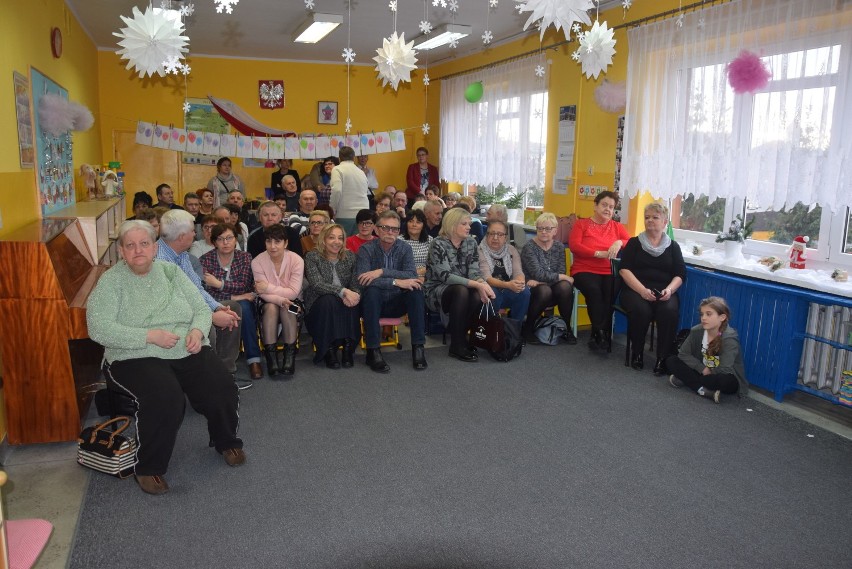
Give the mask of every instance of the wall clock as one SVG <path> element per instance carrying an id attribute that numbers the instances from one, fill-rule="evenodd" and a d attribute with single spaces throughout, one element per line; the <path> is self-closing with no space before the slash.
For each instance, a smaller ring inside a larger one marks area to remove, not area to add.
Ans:
<path id="1" fill-rule="evenodd" d="M 62 44 L 62 35 L 60 29 L 54 26 L 51 31 L 51 50 L 54 58 L 60 58 L 62 54 L 63 45 Z"/>

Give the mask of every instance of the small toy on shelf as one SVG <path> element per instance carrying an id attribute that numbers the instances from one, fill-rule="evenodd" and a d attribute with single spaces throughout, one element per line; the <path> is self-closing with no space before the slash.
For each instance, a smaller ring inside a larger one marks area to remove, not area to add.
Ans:
<path id="1" fill-rule="evenodd" d="M 80 175 L 82 176 L 84 184 L 88 194 L 88 199 L 95 199 L 97 196 L 97 175 L 95 169 L 88 164 L 82 164 L 80 167 Z"/>
<path id="2" fill-rule="evenodd" d="M 769 268 L 771 272 L 775 272 L 784 266 L 783 260 L 773 256 L 764 257 L 759 260 L 759 263 Z"/>
<path id="3" fill-rule="evenodd" d="M 808 236 L 802 236 L 800 235 L 795 237 L 793 242 L 790 247 L 789 254 L 789 266 L 793 269 L 805 269 L 807 256 L 806 245 L 810 240 Z"/>
<path id="4" fill-rule="evenodd" d="M 107 170 L 102 175 L 101 186 L 103 187 L 105 196 L 113 196 L 118 194 L 119 183 L 117 174 L 111 170 Z"/>
<path id="5" fill-rule="evenodd" d="M 693 255 L 698 256 L 702 255 L 703 251 L 703 247 L 699 244 L 697 244 L 693 246 L 692 251 Z"/>
<path id="6" fill-rule="evenodd" d="M 838 282 L 848 282 L 848 273 L 846 270 L 838 269 L 834 269 L 831 275 L 832 279 Z"/>

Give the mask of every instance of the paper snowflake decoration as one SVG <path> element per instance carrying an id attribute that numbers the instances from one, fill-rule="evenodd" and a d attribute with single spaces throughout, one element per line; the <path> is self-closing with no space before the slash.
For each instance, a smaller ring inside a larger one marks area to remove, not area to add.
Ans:
<path id="1" fill-rule="evenodd" d="M 185 114 L 189 113 L 191 109 L 191 105 L 189 103 L 185 101 L 183 104 L 182 108 L 184 113 Z"/>
<path id="2" fill-rule="evenodd" d="M 184 64 L 180 66 L 180 72 L 185 76 L 189 75 L 191 71 L 191 67 L 187 64 Z"/>
<path id="3" fill-rule="evenodd" d="M 349 134 L 352 128 L 351 120 L 348 116 L 344 125 L 344 129 L 345 133 Z"/>
<path id="4" fill-rule="evenodd" d="M 682 28 L 683 26 L 684 14 L 682 13 L 678 15 L 678 16 L 675 23 L 678 28 Z"/>
<path id="5" fill-rule="evenodd" d="M 524 26 L 524 31 L 534 22 L 541 21 L 541 40 L 548 26 L 553 25 L 556 30 L 564 29 L 566 39 L 570 39 L 569 31 L 574 22 L 581 22 L 590 26 L 591 21 L 587 11 L 595 7 L 592 0 L 524 0 L 519 7 L 519 13 L 532 12 Z"/>
<path id="6" fill-rule="evenodd" d="M 166 75 L 171 74 L 178 74 L 182 68 L 182 64 L 180 61 L 179 57 L 175 56 L 169 58 L 162 62 L 163 71 Z"/>
<path id="7" fill-rule="evenodd" d="M 315 6 L 315 4 L 314 0 L 304 0 L 305 4 L 305 9 L 308 10 L 313 10 Z"/>
<path id="8" fill-rule="evenodd" d="M 383 82 L 383 86 L 390 84 L 396 91 L 400 81 L 410 82 L 410 72 L 416 68 L 416 53 L 413 49 L 414 40 L 405 44 L 404 32 L 398 35 L 396 31 L 389 37 L 383 39 L 383 47 L 377 49 L 377 56 L 372 59 L 377 63 L 376 68 L 379 77 Z"/>
<path id="9" fill-rule="evenodd" d="M 349 46 L 343 50 L 342 55 L 343 58 L 346 63 L 351 63 L 354 61 L 356 54 Z"/>
<path id="10" fill-rule="evenodd" d="M 491 31 L 490 30 L 486 30 L 482 35 L 481 37 L 483 42 L 483 44 L 490 44 L 493 39 L 493 35 Z"/>
<path id="11" fill-rule="evenodd" d="M 498 0 L 489 0 L 489 6 L 492 8 L 496 8 L 498 5 Z"/>
<path id="12" fill-rule="evenodd" d="M 428 135 L 430 131 L 430 127 L 429 123 L 424 123 L 421 128 L 424 135 Z"/>
<path id="13" fill-rule="evenodd" d="M 261 102 L 261 106 L 270 109 L 282 106 L 281 103 L 284 97 L 284 90 L 282 85 L 274 83 L 270 81 L 270 82 L 262 84 L 259 88 L 259 95 Z"/>
<path id="14" fill-rule="evenodd" d="M 580 33 L 581 32 L 581 28 L 580 24 L 575 22 L 571 27 L 571 28 L 575 35 Z"/>
<path id="15" fill-rule="evenodd" d="M 542 78 L 545 74 L 545 68 L 541 65 L 537 65 L 534 72 L 537 77 Z"/>
<path id="16" fill-rule="evenodd" d="M 579 61 L 580 59 L 580 50 L 578 49 L 571 54 L 571 58 L 575 61 Z"/>
<path id="17" fill-rule="evenodd" d="M 169 19 L 164 12 L 156 12 L 149 5 L 144 14 L 134 5 L 132 18 L 120 16 L 127 26 L 112 34 L 122 39 L 117 44 L 123 48 L 117 51 L 121 58 L 128 60 L 127 69 L 134 67 L 141 77 L 157 74 L 165 77 L 163 62 L 182 58 L 184 53 L 188 51 L 187 45 L 189 37 L 181 35 L 184 29 L 182 21 Z"/>
<path id="18" fill-rule="evenodd" d="M 597 78 L 601 72 L 605 71 L 606 67 L 612 64 L 612 57 L 615 53 L 614 46 L 616 42 L 613 38 L 615 32 L 607 26 L 606 21 L 601 25 L 599 21 L 595 21 L 592 28 L 579 36 L 580 47 L 578 51 L 583 73 L 589 78 Z"/>
<path id="19" fill-rule="evenodd" d="M 432 30 L 432 26 L 429 21 L 424 20 L 420 22 L 419 27 L 420 31 L 424 34 L 429 34 Z"/>
<path id="20" fill-rule="evenodd" d="M 455 49 L 458 47 L 458 39 L 454 37 L 453 37 L 448 44 L 450 48 Z"/>
<path id="21" fill-rule="evenodd" d="M 622 5 L 624 10 L 626 10 L 630 9 L 632 4 L 632 0 L 622 0 Z"/>
<path id="22" fill-rule="evenodd" d="M 457 0 L 449 0 L 448 4 L 447 5 L 450 11 L 454 13 L 457 12 L 459 6 Z"/>
<path id="23" fill-rule="evenodd" d="M 426 87 L 427 86 L 430 84 L 430 79 L 428 73 L 424 73 L 423 79 L 423 83 Z"/>
<path id="24" fill-rule="evenodd" d="M 445 0 L 432 0 L 432 5 L 436 7 L 440 6 L 444 8 L 448 7 L 447 6 L 447 1 Z"/>
<path id="25" fill-rule="evenodd" d="M 216 13 L 222 13 L 223 11 L 228 14 L 232 14 L 234 6 L 239 3 L 239 0 L 213 0 L 216 4 Z"/>
<path id="26" fill-rule="evenodd" d="M 181 5 L 180 12 L 181 16 L 184 17 L 188 17 L 193 15 L 194 11 L 194 4 L 189 3 L 191 4 L 186 4 L 182 6 Z"/>
<path id="27" fill-rule="evenodd" d="M 393 12 L 396 12 L 397 10 L 397 0 L 390 0 L 389 4 L 388 5 L 389 9 Z"/>

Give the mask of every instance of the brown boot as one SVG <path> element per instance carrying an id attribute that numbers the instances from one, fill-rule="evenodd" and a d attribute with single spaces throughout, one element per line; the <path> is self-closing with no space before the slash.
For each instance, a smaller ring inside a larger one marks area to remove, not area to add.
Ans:
<path id="1" fill-rule="evenodd" d="M 148 494 L 157 495 L 165 494 L 169 491 L 169 487 L 164 478 L 160 475 L 136 475 L 135 478 L 141 489 Z"/>

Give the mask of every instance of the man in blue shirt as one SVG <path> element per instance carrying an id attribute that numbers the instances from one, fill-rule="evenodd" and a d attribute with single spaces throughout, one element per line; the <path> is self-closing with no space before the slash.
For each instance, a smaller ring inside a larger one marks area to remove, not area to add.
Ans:
<path id="1" fill-rule="evenodd" d="M 424 370 L 428 366 L 425 357 L 425 302 L 421 287 L 422 281 L 417 276 L 411 246 L 398 239 L 401 224 L 399 215 L 393 211 L 387 211 L 380 214 L 376 227 L 378 238 L 361 246 L 357 255 L 356 270 L 360 284 L 364 287 L 361 298 L 367 353 L 366 363 L 375 372 L 388 373 L 390 368 L 383 358 L 380 349 L 380 317 L 398 317 L 408 313 L 411 335 L 413 366 L 415 370 Z"/>

